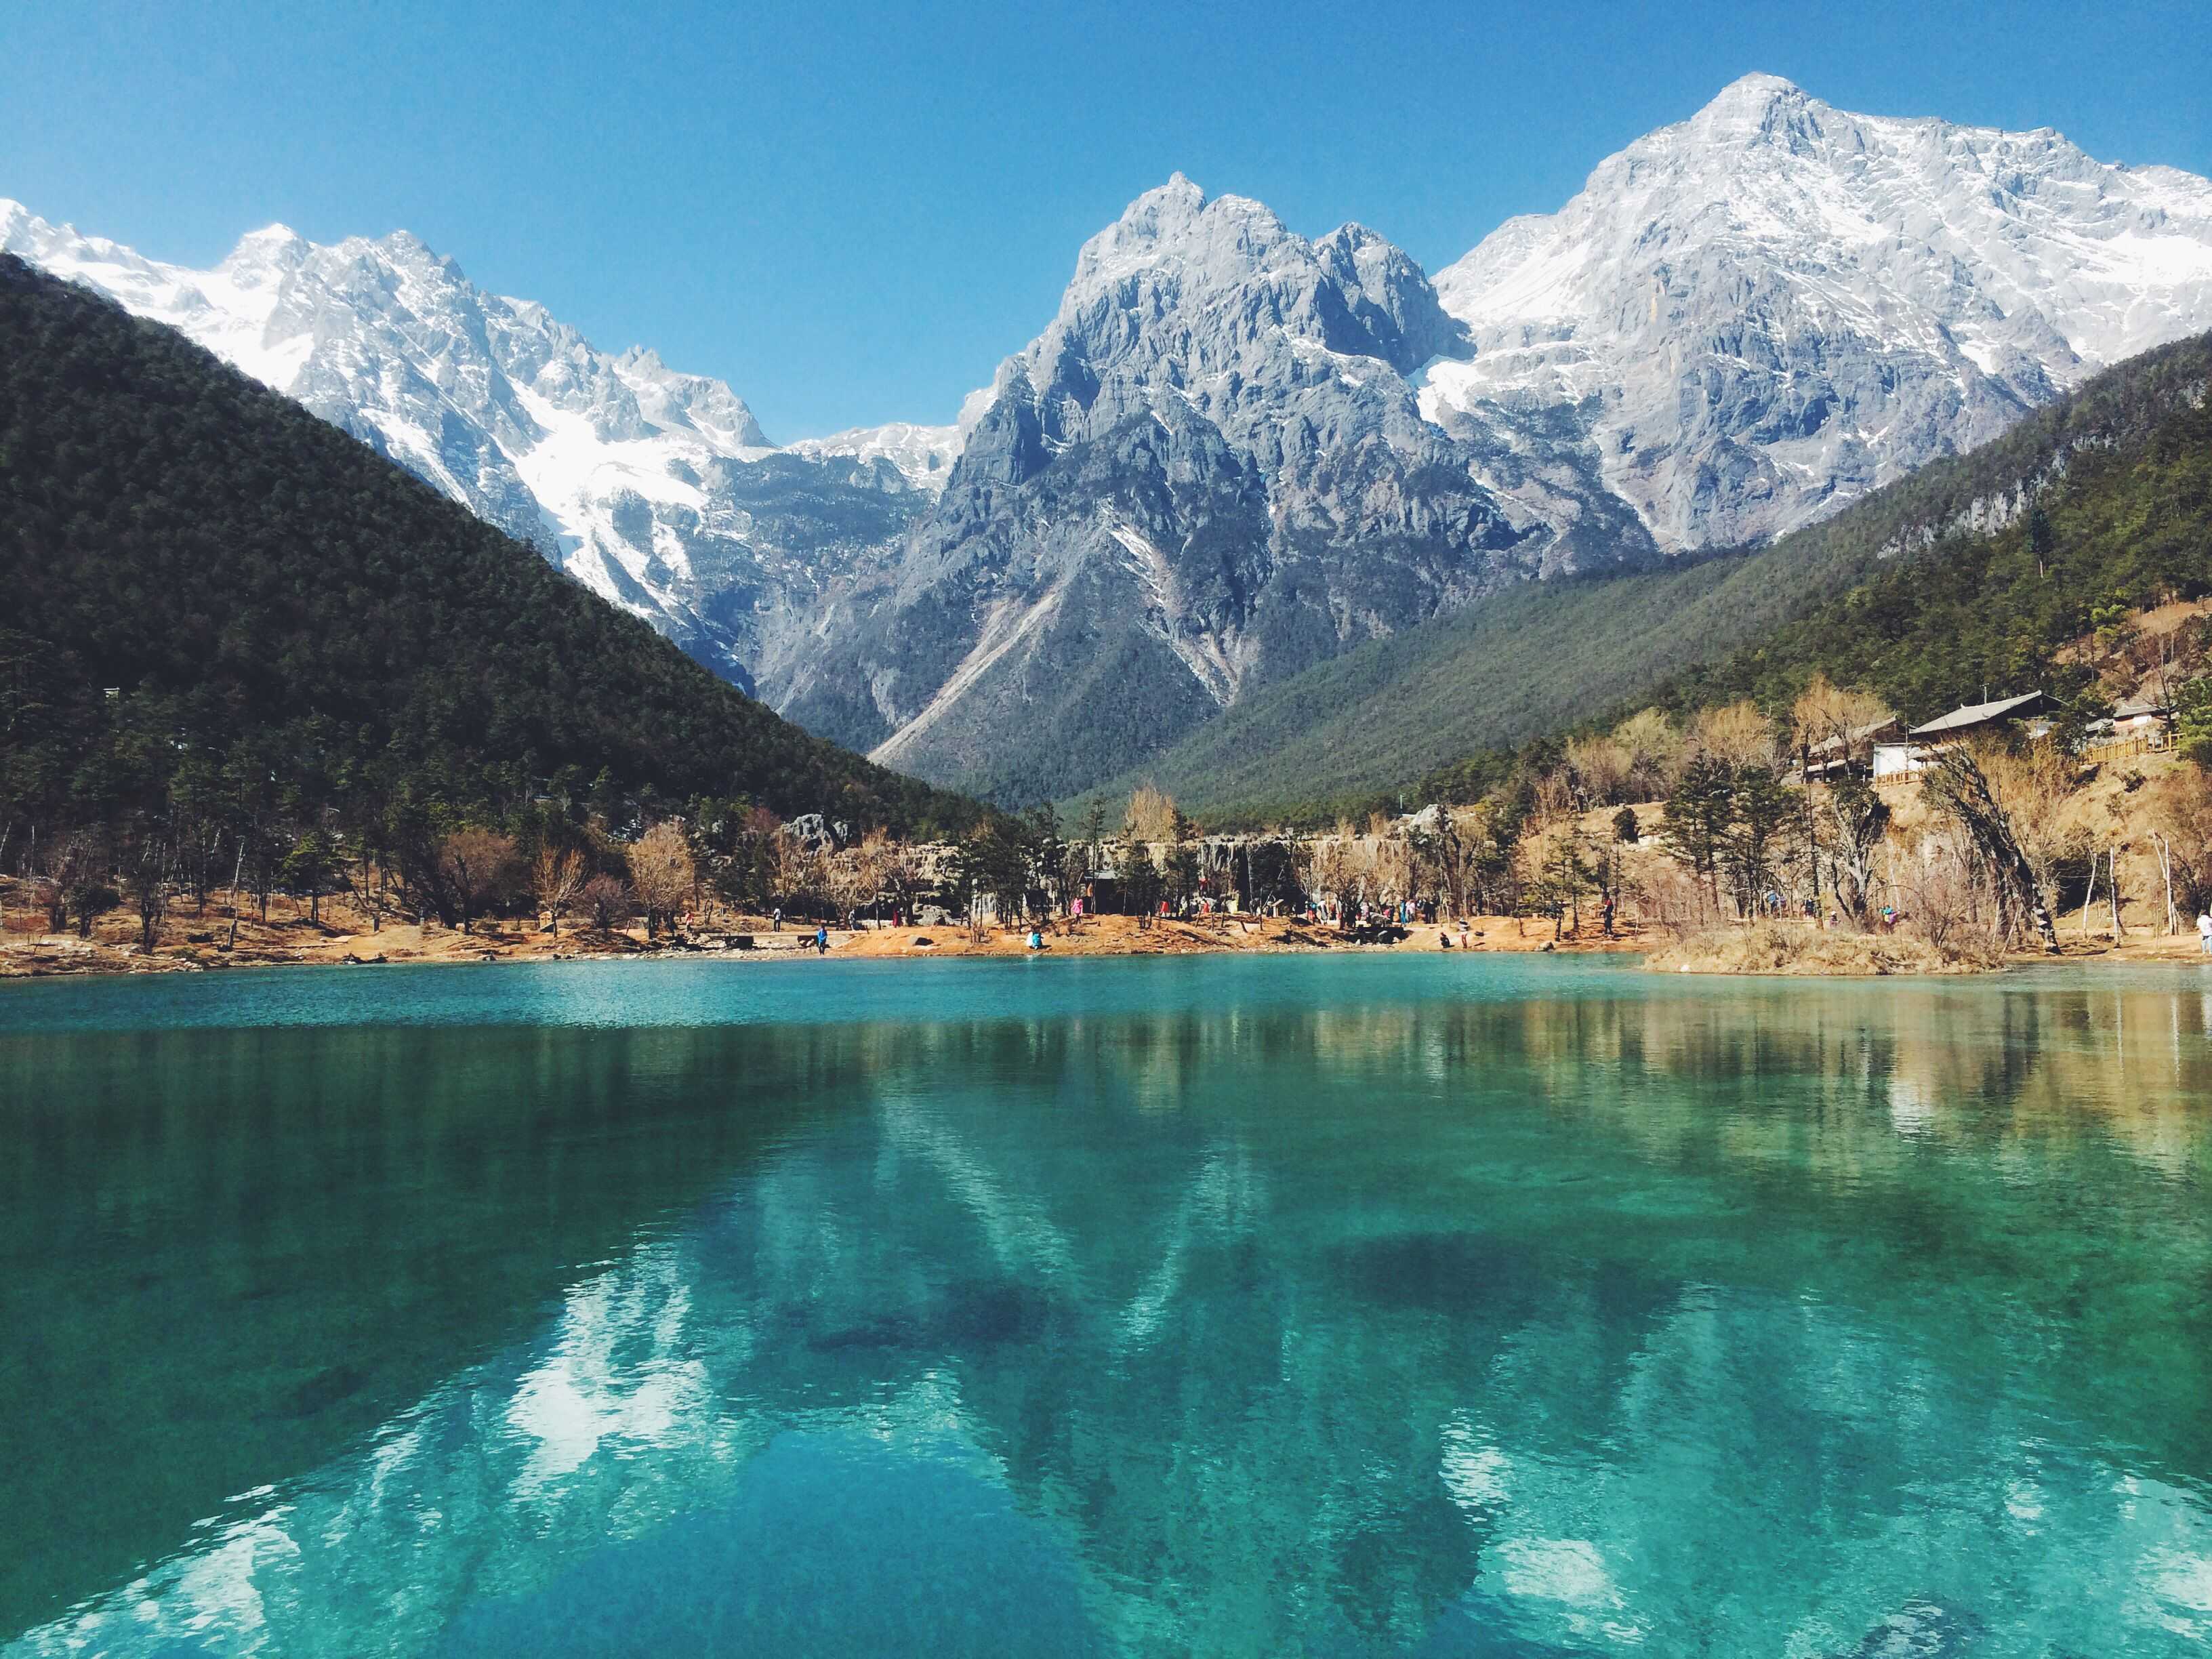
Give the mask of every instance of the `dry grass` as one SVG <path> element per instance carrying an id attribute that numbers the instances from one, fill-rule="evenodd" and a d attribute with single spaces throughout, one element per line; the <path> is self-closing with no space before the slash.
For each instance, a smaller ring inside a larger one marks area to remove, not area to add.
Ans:
<path id="1" fill-rule="evenodd" d="M 1686 934 L 1648 957 L 1644 966 L 1654 970 L 1730 975 L 1812 975 L 1871 977 L 1897 975 L 1949 975 L 1984 971 L 2002 964 L 1998 956 L 1954 945 L 1939 948 L 1917 934 L 1832 932 L 1800 922 L 1759 921 L 1743 927 L 1724 927 Z"/>

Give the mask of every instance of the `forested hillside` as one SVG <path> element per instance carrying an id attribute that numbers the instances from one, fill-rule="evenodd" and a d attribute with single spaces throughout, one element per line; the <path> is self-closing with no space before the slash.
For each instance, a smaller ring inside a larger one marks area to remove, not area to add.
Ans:
<path id="1" fill-rule="evenodd" d="M 16 857 L 27 837 L 191 811 L 368 823 L 408 811 L 454 821 L 496 822 L 548 797 L 623 826 L 705 797 L 914 831 L 964 825 L 976 808 L 812 738 L 714 678 L 640 621 L 613 611 L 514 542 L 282 396 L 264 389 L 165 327 L 131 318 L 112 303 L 0 256 L 0 855 Z"/>
<path id="2" fill-rule="evenodd" d="M 1764 640 L 1670 678 L 1645 701 L 1680 710 L 1747 698 L 1777 709 L 1798 694 L 1817 672 L 1834 683 L 1873 693 L 1915 725 L 1965 702 L 2040 688 L 2067 696 L 2087 685 L 2092 666 L 2068 647 L 2087 637 L 2118 638 L 2126 614 L 2212 591 L 2212 336 L 2153 352 L 2093 383 L 2054 435 L 2050 480 L 2021 512 L 1996 527 L 1962 529 L 1881 566 L 1840 594 L 1818 597 Z"/>
<path id="3" fill-rule="evenodd" d="M 2206 386 L 2212 380 L 2212 335 L 2164 347 L 2118 366 L 1972 454 L 1942 461 L 1767 548 L 1655 575 L 1545 584 L 1506 593 L 1324 664 L 1227 711 L 1143 773 L 1210 819 L 1327 815 L 1355 796 L 1389 794 L 1462 757 L 1565 729 L 1638 702 L 1684 702 L 1747 693 L 1781 701 L 1820 666 L 1841 683 L 1866 684 L 1920 719 L 1989 686 L 2029 684 L 2063 644 L 2087 629 L 2094 606 L 2202 588 L 2212 578 Z M 1134 774 L 1096 793 L 1126 797 Z"/>

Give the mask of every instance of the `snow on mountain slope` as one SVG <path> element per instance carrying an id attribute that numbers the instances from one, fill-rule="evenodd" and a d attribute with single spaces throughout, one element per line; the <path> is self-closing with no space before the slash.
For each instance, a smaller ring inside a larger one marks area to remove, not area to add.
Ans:
<path id="1" fill-rule="evenodd" d="M 879 427 L 854 428 L 819 438 L 798 440 L 785 447 L 786 453 L 817 459 L 845 457 L 863 461 L 887 459 L 912 483 L 933 494 L 941 490 L 962 447 L 963 434 L 957 425 L 928 426 L 894 422 Z"/>
<path id="2" fill-rule="evenodd" d="M 1808 521 L 1939 455 L 1971 448 L 2100 366 L 2212 325 L 2212 181 L 2162 167 L 2136 169 L 2097 162 L 2049 129 L 2023 134 L 1840 112 L 1771 75 L 1740 79 L 1688 121 L 1656 131 L 1601 163 L 1560 212 L 1510 220 L 1436 279 L 1441 301 L 1474 336 L 1472 361 L 1437 365 L 1425 379 L 1424 412 L 1446 425 L 1489 428 L 1540 411 L 1568 412 L 1583 426 L 1603 477 L 1670 549 L 1761 539 Z"/>
<path id="3" fill-rule="evenodd" d="M 1071 792 L 1133 763 L 1261 684 L 1513 580 L 1654 560 L 1658 554 L 1632 516 L 1562 467 L 1510 500 L 1495 477 L 1528 477 L 1501 443 L 1469 443 L 1423 418 L 1410 377 L 1432 358 L 1468 349 L 1413 260 L 1357 224 L 1310 240 L 1250 198 L 1206 195 L 1177 174 L 1086 242 L 1054 316 L 1026 349 L 1002 363 L 988 396 L 963 410 L 964 447 L 933 508 L 913 530 L 887 582 L 842 613 L 778 704 L 791 718 L 895 766 L 1013 802 Z"/>
<path id="4" fill-rule="evenodd" d="M 1607 158 L 1559 213 L 1510 220 L 1431 283 L 1406 253 L 1357 224 L 1310 240 L 1255 200 L 1206 194 L 1178 173 L 1085 244 L 1055 315 L 946 426 L 865 428 L 775 449 L 726 385 L 671 371 L 651 352 L 601 353 L 537 305 L 487 295 L 407 234 L 319 246 L 272 226 L 206 272 L 161 264 L 0 203 L 0 246 L 169 323 L 404 464 L 811 729 L 932 777 L 1017 801 L 1070 792 L 1136 763 L 1258 686 L 1516 580 L 1647 565 L 1672 552 L 1769 539 L 1942 455 L 1974 447 L 2103 364 L 2212 325 L 2212 183 L 2172 169 L 2106 166 L 2046 130 L 2023 134 L 1841 112 L 1775 76 L 1747 76 L 1696 114 Z"/>
<path id="5" fill-rule="evenodd" d="M 133 312 L 171 325 L 241 369 L 358 436 L 482 516 L 528 542 L 593 591 L 653 623 L 711 666 L 750 689 L 761 665 L 777 661 L 836 583 L 893 543 L 950 465 L 956 435 L 948 428 L 891 428 L 782 453 L 769 443 L 746 404 L 720 380 L 672 371 L 648 349 L 604 354 L 536 303 L 489 295 L 406 232 L 320 246 L 278 225 L 248 235 L 212 270 L 192 270 L 147 259 L 122 246 L 41 222 L 16 203 L 0 201 L 0 248 L 109 295 Z"/>

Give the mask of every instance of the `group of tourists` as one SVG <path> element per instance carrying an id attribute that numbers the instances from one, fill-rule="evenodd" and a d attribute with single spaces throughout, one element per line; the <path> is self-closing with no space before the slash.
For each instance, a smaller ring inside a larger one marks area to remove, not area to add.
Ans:
<path id="1" fill-rule="evenodd" d="M 1406 927 L 1435 925 L 1440 914 L 1440 903 L 1436 898 L 1370 902 L 1364 900 L 1348 908 L 1341 901 L 1309 898 L 1300 915 L 1310 924 L 1361 928 L 1392 925 Z"/>

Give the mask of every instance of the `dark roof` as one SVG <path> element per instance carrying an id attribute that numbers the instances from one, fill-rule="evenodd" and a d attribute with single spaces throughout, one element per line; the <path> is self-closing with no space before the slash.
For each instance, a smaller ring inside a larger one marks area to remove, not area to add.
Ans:
<path id="1" fill-rule="evenodd" d="M 2114 709 L 2114 719 L 2130 719 L 2150 715 L 2166 715 L 2172 713 L 2171 700 L 2153 691 L 2141 691 L 2136 696 L 2118 704 Z"/>
<path id="2" fill-rule="evenodd" d="M 2025 695 L 1960 708 L 1914 729 L 1908 734 L 1915 738 L 1942 736 L 1976 728 L 2028 710 L 2043 701 L 2045 694 L 2039 690 Z"/>

